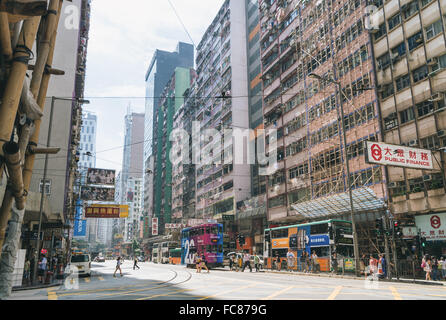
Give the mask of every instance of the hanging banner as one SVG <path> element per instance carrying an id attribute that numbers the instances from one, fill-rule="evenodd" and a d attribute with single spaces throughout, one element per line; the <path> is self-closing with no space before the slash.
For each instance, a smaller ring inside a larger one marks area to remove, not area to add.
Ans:
<path id="1" fill-rule="evenodd" d="M 366 162 L 376 164 L 394 166 L 398 166 L 411 168 L 429 170 L 433 169 L 433 162 L 431 150 L 394 145 L 378 142 L 370 141 L 366 141 Z"/>
<path id="2" fill-rule="evenodd" d="M 118 207 L 88 207 L 86 208 L 85 217 L 88 218 L 120 218 L 120 208 Z"/>
<path id="3" fill-rule="evenodd" d="M 91 186 L 85 186 L 87 187 L 82 187 L 81 194 L 81 196 L 82 200 L 91 201 L 114 201 L 115 195 L 115 189 L 113 188 L 93 187 Z"/>
<path id="4" fill-rule="evenodd" d="M 129 214 L 129 205 L 125 205 L 113 204 L 110 205 L 106 204 L 93 204 L 89 207 L 98 208 L 114 208 L 119 207 L 120 211 L 120 217 L 118 218 L 127 218 Z"/>
<path id="5" fill-rule="evenodd" d="M 106 185 L 115 185 L 115 170 L 102 169 L 92 168 L 88 168 L 87 177 L 87 184 Z"/>
<path id="6" fill-rule="evenodd" d="M 158 218 L 154 217 L 156 218 L 152 218 L 152 236 L 154 236 L 158 235 Z"/>
<path id="7" fill-rule="evenodd" d="M 87 224 L 87 220 L 75 220 L 74 226 L 74 230 L 73 237 L 85 237 L 86 235 Z"/>

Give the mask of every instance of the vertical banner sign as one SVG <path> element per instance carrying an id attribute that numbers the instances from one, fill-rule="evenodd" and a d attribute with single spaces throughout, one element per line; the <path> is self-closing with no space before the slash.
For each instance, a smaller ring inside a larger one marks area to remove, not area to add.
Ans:
<path id="1" fill-rule="evenodd" d="M 158 235 L 158 218 L 152 218 L 152 236 L 154 236 Z"/>
<path id="2" fill-rule="evenodd" d="M 74 226 L 74 232 L 73 236 L 76 237 L 85 237 L 86 235 L 86 220 L 82 220 L 82 203 L 80 199 L 78 199 L 76 203 L 75 217 Z"/>

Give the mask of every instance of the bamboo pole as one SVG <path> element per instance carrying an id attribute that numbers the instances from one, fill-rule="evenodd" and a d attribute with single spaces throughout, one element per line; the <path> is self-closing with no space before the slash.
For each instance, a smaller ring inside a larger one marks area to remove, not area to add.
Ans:
<path id="1" fill-rule="evenodd" d="M 24 80 L 30 55 L 26 48 L 31 49 L 35 40 L 41 17 L 33 17 L 24 22 L 18 43 L 18 48 L 21 50 L 16 50 L 10 74 L 7 82 L 3 99 L 0 109 L 0 147 L 2 147 L 5 142 L 9 141 L 12 133 L 20 99 L 23 87 Z"/>
<path id="2" fill-rule="evenodd" d="M 7 61 L 11 60 L 13 55 L 11 44 L 10 28 L 9 27 L 8 17 L 7 13 L 3 12 L 0 12 L 0 39 L 2 50 L 3 55 L 5 56 Z"/>
<path id="3" fill-rule="evenodd" d="M 11 191 L 16 201 L 16 205 L 17 209 L 22 210 L 25 208 L 24 193 L 24 187 L 22 178 L 21 163 L 21 156 L 19 146 L 19 144 L 14 142 L 8 142 L 3 145 L 3 149 L 5 156 L 5 162 L 8 169 L 9 176 L 8 187 Z"/>

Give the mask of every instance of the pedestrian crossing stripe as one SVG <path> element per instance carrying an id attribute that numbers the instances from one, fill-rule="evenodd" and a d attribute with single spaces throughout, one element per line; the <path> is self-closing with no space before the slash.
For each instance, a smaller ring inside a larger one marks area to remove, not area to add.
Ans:
<path id="1" fill-rule="evenodd" d="M 89 278 L 85 278 L 85 282 L 89 283 L 90 281 L 90 279 Z"/>
<path id="2" fill-rule="evenodd" d="M 100 281 L 104 281 L 104 278 L 103 277 L 99 277 L 98 278 Z"/>

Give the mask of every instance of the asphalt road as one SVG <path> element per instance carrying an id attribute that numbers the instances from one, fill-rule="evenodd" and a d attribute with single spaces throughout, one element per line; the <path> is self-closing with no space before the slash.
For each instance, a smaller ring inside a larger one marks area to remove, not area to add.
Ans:
<path id="1" fill-rule="evenodd" d="M 318 277 L 284 273 L 279 274 L 267 272 L 232 272 L 220 270 L 211 270 L 210 274 L 205 271 L 198 273 L 193 269 L 188 269 L 183 266 L 164 265 L 145 262 L 140 264 L 140 269 L 133 270 L 131 261 L 124 262 L 122 269 L 125 276 L 113 278 L 115 261 L 107 261 L 103 263 L 92 263 L 92 277 L 83 277 L 73 280 L 69 279 L 61 286 L 43 289 L 17 291 L 12 293 L 10 300 L 421 300 L 446 300 L 446 286 L 440 286 L 387 282 L 371 282 L 364 280 Z"/>

